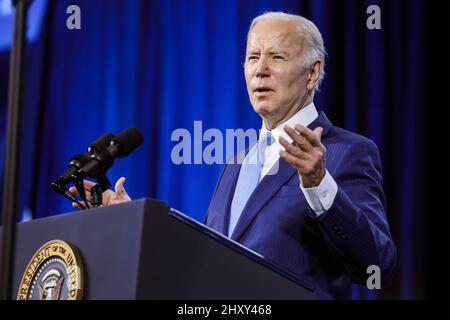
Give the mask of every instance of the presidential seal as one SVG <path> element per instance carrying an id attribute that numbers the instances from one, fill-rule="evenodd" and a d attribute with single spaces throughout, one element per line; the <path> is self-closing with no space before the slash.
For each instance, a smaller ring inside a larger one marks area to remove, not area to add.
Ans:
<path id="1" fill-rule="evenodd" d="M 59 240 L 52 240 L 43 245 L 34 255 L 30 261 L 25 271 L 20 284 L 17 296 L 17 300 L 78 300 L 83 298 L 84 274 L 83 266 L 80 254 L 76 247 L 66 242 Z"/>

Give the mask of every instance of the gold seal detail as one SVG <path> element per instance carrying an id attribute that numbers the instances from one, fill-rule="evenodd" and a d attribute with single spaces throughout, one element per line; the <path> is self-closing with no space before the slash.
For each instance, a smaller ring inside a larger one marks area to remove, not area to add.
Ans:
<path id="1" fill-rule="evenodd" d="M 84 276 L 84 271 L 80 253 L 76 247 L 64 241 L 58 240 L 53 240 L 48 242 L 38 249 L 30 261 L 23 275 L 19 288 L 17 296 L 17 300 L 78 300 L 83 298 Z"/>

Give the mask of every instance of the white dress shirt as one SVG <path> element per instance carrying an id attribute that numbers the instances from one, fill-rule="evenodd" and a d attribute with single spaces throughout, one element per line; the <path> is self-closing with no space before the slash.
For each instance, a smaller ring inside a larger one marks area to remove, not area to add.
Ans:
<path id="1" fill-rule="evenodd" d="M 300 110 L 289 119 L 279 125 L 270 131 L 276 142 L 266 148 L 265 159 L 263 167 L 261 171 L 260 180 L 261 181 L 265 175 L 275 173 L 278 171 L 273 169 L 274 165 L 278 165 L 279 155 L 279 150 L 286 150 L 279 142 L 280 135 L 290 143 L 292 143 L 292 138 L 282 129 L 287 125 L 293 128 L 297 123 L 307 127 L 310 124 L 318 117 L 318 113 L 313 102 L 310 103 L 310 104 Z M 333 204 L 338 188 L 336 183 L 330 173 L 326 169 L 326 173 L 319 186 L 310 188 L 303 188 L 300 182 L 300 187 L 309 205 L 317 215 L 319 215 L 328 210 Z M 260 132 L 260 138 L 268 131 L 263 123 Z"/>

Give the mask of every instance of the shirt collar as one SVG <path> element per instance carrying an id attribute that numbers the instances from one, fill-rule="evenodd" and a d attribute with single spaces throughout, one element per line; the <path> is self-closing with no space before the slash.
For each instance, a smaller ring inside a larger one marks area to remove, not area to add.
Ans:
<path id="1" fill-rule="evenodd" d="M 310 124 L 318 117 L 318 113 L 313 102 L 301 109 L 295 114 L 290 118 L 283 122 L 273 129 L 272 128 L 271 133 L 275 139 L 275 140 L 279 145 L 279 139 L 281 135 L 285 139 L 290 143 L 294 140 L 285 132 L 283 128 L 287 125 L 293 128 L 296 124 L 300 124 L 304 126 L 308 126 Z M 261 130 L 260 131 L 260 139 L 263 135 L 269 131 L 265 126 L 263 121 Z"/>

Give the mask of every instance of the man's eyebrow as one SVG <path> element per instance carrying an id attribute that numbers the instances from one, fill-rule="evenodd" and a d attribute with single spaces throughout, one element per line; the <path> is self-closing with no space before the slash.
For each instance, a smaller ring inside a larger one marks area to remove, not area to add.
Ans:
<path id="1" fill-rule="evenodd" d="M 263 54 L 267 54 L 272 55 L 277 54 L 288 55 L 288 53 L 282 50 L 274 49 L 269 49 L 265 51 L 267 52 L 263 52 Z M 247 54 L 261 54 L 260 50 L 256 49 L 252 49 L 248 51 L 247 50 Z"/>
<path id="2" fill-rule="evenodd" d="M 282 50 L 273 49 L 269 49 L 268 51 L 267 49 L 267 53 L 272 55 L 277 54 L 288 55 L 287 52 L 286 52 Z"/>

